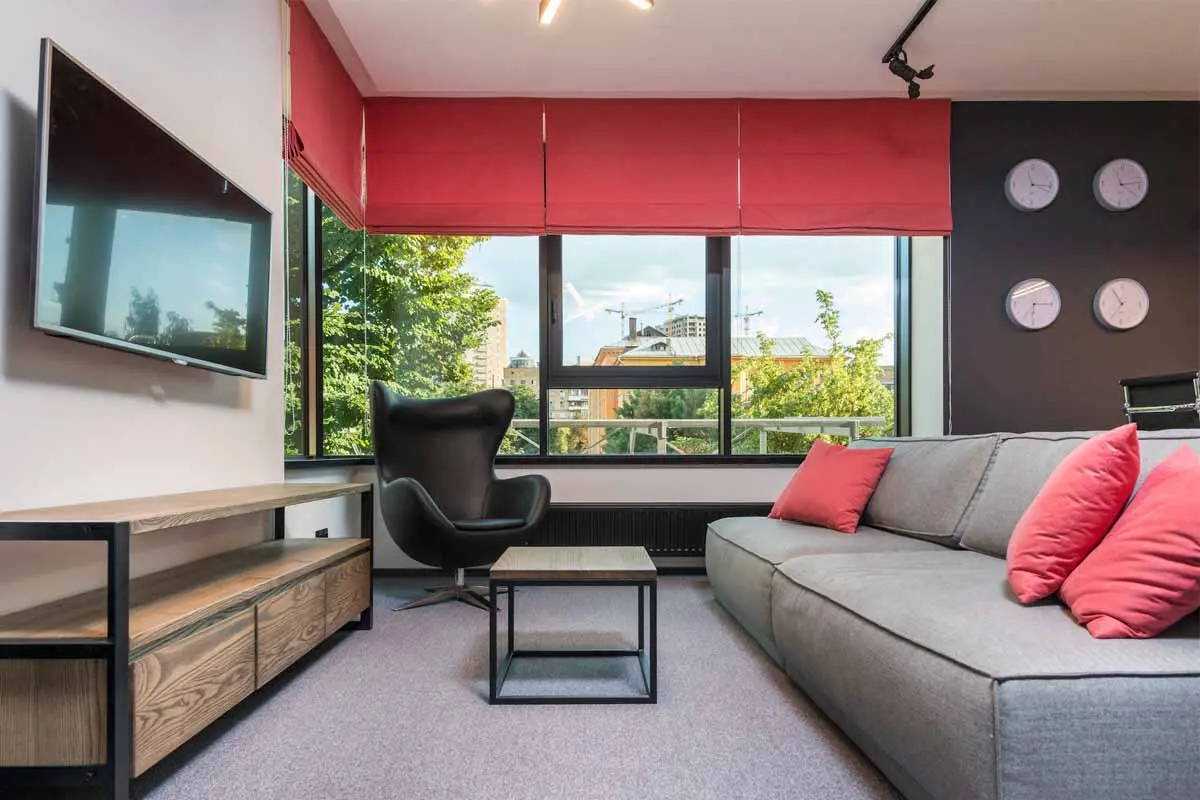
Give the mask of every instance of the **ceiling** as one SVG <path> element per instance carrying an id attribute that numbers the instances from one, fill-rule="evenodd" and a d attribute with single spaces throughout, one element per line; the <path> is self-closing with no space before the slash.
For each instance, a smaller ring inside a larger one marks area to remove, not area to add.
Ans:
<path id="1" fill-rule="evenodd" d="M 624 0 L 566 0 L 551 27 L 536 25 L 537 0 L 307 0 L 364 95 L 506 96 L 687 96 L 798 97 L 904 96 L 904 85 L 880 63 L 883 54 L 918 7 L 921 0 L 657 0 L 656 9 L 643 13 Z M 1200 97 L 1200 0 L 941 0 L 906 46 L 913 66 L 937 65 L 937 76 L 925 87 L 925 96 L 981 98 Z"/>

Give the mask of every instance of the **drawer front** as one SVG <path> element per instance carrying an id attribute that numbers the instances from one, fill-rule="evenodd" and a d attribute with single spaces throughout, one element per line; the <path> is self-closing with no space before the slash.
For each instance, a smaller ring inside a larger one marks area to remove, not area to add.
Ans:
<path id="1" fill-rule="evenodd" d="M 254 610 L 249 608 L 216 623 L 162 645 L 132 662 L 134 729 L 134 774 L 139 775 L 254 691 L 255 685 L 255 643 Z"/>
<path id="2" fill-rule="evenodd" d="M 360 613 L 368 607 L 370 600 L 370 553 L 364 553 L 326 570 L 326 602 L 325 635 L 332 635 L 346 623 L 356 619 Z"/>
<path id="3" fill-rule="evenodd" d="M 105 736 L 106 711 L 105 707 L 106 663 L 98 660 L 0 660 L 0 766 L 78 766 L 104 763 L 106 757 Z"/>
<path id="4" fill-rule="evenodd" d="M 325 606 L 326 598 L 324 573 L 318 573 L 293 585 L 281 593 L 266 599 L 257 604 L 258 648 L 257 686 L 261 687 L 307 652 L 325 637 Z"/>

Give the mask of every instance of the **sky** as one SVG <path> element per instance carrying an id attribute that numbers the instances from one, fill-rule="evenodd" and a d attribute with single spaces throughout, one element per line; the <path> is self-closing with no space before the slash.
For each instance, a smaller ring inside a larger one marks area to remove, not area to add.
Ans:
<path id="1" fill-rule="evenodd" d="M 205 306 L 209 300 L 221 308 L 232 308 L 245 316 L 248 303 L 248 271 L 251 224 L 214 218 L 121 209 L 117 210 L 108 288 L 104 310 L 105 332 L 114 331 L 123 337 L 125 321 L 134 287 L 144 295 L 155 290 L 160 302 L 162 326 L 166 326 L 167 312 L 173 311 L 190 320 L 194 331 L 211 331 L 215 314 Z M 65 280 L 74 207 L 49 204 L 46 209 L 39 292 L 39 315 L 43 322 L 58 324 L 61 312 L 52 284 Z"/>
<path id="2" fill-rule="evenodd" d="M 762 331 L 773 337 L 803 336 L 819 347 L 828 343 L 816 322 L 816 289 L 830 290 L 841 313 L 842 336 L 847 343 L 864 336 L 879 337 L 894 331 L 894 239 L 890 237 L 733 237 L 733 309 L 764 313 L 749 317 L 750 335 Z M 632 236 L 563 236 L 564 328 L 564 362 L 590 364 L 599 348 L 624 336 L 620 315 L 621 306 L 643 324 L 665 321 L 667 299 L 681 301 L 673 307 L 673 315 L 704 313 L 704 238 L 696 237 Z M 522 350 L 538 358 L 538 239 L 530 237 L 494 237 L 471 249 L 463 266 L 508 300 L 508 357 Z M 880 363 L 892 364 L 892 349 L 887 346 Z M 736 319 L 735 332 L 743 335 L 743 319 Z"/>

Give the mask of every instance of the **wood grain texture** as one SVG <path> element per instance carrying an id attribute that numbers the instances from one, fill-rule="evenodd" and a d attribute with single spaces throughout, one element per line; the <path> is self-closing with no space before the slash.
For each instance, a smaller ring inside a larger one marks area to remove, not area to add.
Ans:
<path id="1" fill-rule="evenodd" d="M 372 487 L 367 483 L 280 483 L 83 504 L 9 511 L 0 515 L 0 526 L 12 522 L 46 522 L 98 524 L 128 522 L 131 534 L 142 534 L 201 522 L 330 498 L 363 493 Z"/>
<path id="2" fill-rule="evenodd" d="M 200 621 L 241 604 L 253 601 L 256 597 L 352 555 L 370 550 L 370 541 L 354 538 L 330 539 L 290 539 L 265 542 L 140 578 L 131 583 L 131 646 L 134 656 L 173 634 Z M 0 617 L 0 638 L 41 638 L 104 637 L 106 630 L 104 589 Z"/>
<path id="3" fill-rule="evenodd" d="M 325 573 L 318 573 L 257 604 L 258 647 L 257 652 L 257 686 L 261 687 L 325 638 Z"/>
<path id="4" fill-rule="evenodd" d="M 559 580 L 648 580 L 656 578 L 657 571 L 644 547 L 509 547 L 490 569 L 490 578 L 498 580 L 548 581 Z"/>
<path id="5" fill-rule="evenodd" d="M 134 756 L 134 774 L 139 775 L 250 694 L 255 689 L 255 618 L 253 609 L 246 609 L 230 617 L 166 644 L 133 662 Z"/>
<path id="6" fill-rule="evenodd" d="M 355 619 L 370 604 L 370 553 L 356 556 L 346 561 L 333 566 L 326 570 L 326 603 L 325 636 L 332 635 L 346 623 Z"/>
<path id="7" fill-rule="evenodd" d="M 0 766 L 75 766 L 105 763 L 105 695 L 106 665 L 99 660 L 0 660 Z"/>

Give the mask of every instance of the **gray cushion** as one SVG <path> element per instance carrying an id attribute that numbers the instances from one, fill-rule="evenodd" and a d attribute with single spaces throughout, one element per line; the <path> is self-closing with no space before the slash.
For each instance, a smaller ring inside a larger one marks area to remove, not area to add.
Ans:
<path id="1" fill-rule="evenodd" d="M 705 555 L 708 578 L 718 599 L 774 659 L 780 660 L 771 634 L 770 611 L 770 592 L 772 571 L 777 563 L 805 554 L 932 550 L 942 550 L 939 546 L 860 526 L 856 534 L 845 534 L 827 529 L 763 517 L 739 517 L 716 520 L 708 526 Z"/>
<path id="2" fill-rule="evenodd" d="M 931 797 L 1025 800 L 1052 797 L 1065 800 L 1192 799 L 1200 782 L 1199 727 L 1193 723 L 1200 711 L 1200 624 L 1193 615 L 1160 639 L 1137 641 L 1094 640 L 1055 604 L 1021 608 L 1007 592 L 1003 560 L 973 553 L 946 551 L 814 556 L 787 561 L 777 568 L 772 588 L 772 632 L 787 672 L 863 738 L 864 750 L 886 754 L 876 762 L 900 785 L 918 785 Z"/>
<path id="3" fill-rule="evenodd" d="M 997 440 L 995 435 L 949 437 L 860 439 L 850 444 L 854 448 L 891 447 L 894 451 L 883 475 L 864 512 L 863 524 L 914 537 L 951 544 L 961 535 L 959 526 L 983 475 Z"/>
<path id="4" fill-rule="evenodd" d="M 964 548 L 1001 557 L 1005 555 L 1013 529 L 1048 477 L 1066 456 L 1095 433 L 1093 432 L 1003 434 L 993 454 L 979 490 L 964 519 L 960 543 Z M 1200 431 L 1192 430 L 1141 432 L 1139 438 L 1142 460 L 1141 478 L 1184 443 L 1200 451 Z"/>

